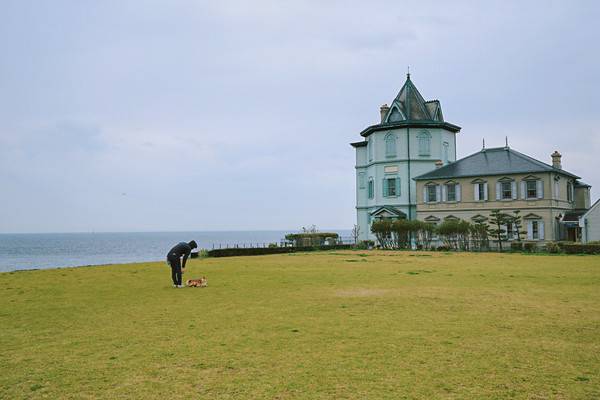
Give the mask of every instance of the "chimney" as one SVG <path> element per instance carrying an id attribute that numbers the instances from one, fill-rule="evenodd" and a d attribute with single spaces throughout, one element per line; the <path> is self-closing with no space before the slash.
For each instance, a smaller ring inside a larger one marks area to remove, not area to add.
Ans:
<path id="1" fill-rule="evenodd" d="M 438 169 L 443 166 L 443 164 L 442 160 L 437 160 L 435 163 L 435 168 Z"/>
<path id="2" fill-rule="evenodd" d="M 552 160 L 552 166 L 557 169 L 562 169 L 561 160 L 561 155 L 558 151 L 554 151 L 551 156 Z"/>
<path id="3" fill-rule="evenodd" d="M 381 123 L 384 123 L 385 118 L 390 108 L 387 104 L 383 104 L 380 108 Z"/>

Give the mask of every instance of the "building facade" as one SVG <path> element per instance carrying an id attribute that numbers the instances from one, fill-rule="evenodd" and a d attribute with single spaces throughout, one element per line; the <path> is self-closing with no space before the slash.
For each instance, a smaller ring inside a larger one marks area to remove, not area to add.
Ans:
<path id="1" fill-rule="evenodd" d="M 460 131 L 460 127 L 444 121 L 439 100 L 425 101 L 411 80 L 409 73 L 405 83 L 390 106 L 384 105 L 380 107 L 380 122 L 363 130 L 360 134 L 364 139 L 351 144 L 356 150 L 356 203 L 357 223 L 360 228 L 359 240 L 375 239 L 370 230 L 371 221 L 382 218 L 402 218 L 413 219 L 417 217 L 418 188 L 414 178 L 434 169 L 437 161 L 448 165 L 456 160 L 456 134 Z"/>
<path id="2" fill-rule="evenodd" d="M 581 233 L 582 243 L 587 244 L 587 243 L 600 241 L 600 199 L 579 219 L 579 225 L 581 229 Z"/>
<path id="3" fill-rule="evenodd" d="M 507 147 L 485 149 L 448 165 L 437 168 L 415 178 L 418 196 L 417 207 L 417 219 L 435 224 L 451 219 L 461 219 L 471 222 L 488 221 L 492 210 L 497 209 L 510 215 L 516 210 L 520 210 L 526 240 L 539 242 L 565 240 L 575 241 L 581 239 L 581 230 L 579 226 L 579 219 L 590 206 L 590 186 L 579 181 L 579 177 L 562 169 L 561 156 L 557 151 L 552 156 L 552 165 L 541 162 Z M 506 227 L 509 240 L 517 237 L 514 227 Z"/>

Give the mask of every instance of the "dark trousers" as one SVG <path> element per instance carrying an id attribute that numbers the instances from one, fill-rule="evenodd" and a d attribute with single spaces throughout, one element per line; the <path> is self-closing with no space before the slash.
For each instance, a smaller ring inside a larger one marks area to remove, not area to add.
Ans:
<path id="1" fill-rule="evenodd" d="M 176 285 L 181 285 L 182 283 L 182 274 L 181 267 L 180 258 L 168 258 L 167 260 L 171 268 L 173 284 Z"/>

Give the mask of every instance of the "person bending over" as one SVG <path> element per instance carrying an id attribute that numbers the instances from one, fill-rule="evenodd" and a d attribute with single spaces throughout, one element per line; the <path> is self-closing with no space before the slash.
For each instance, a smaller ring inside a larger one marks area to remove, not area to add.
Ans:
<path id="1" fill-rule="evenodd" d="M 185 270 L 185 267 L 187 259 L 191 254 L 191 250 L 197 248 L 197 243 L 193 240 L 188 243 L 181 242 L 176 245 L 168 252 L 167 257 L 167 263 L 171 268 L 171 273 L 174 287 L 179 288 L 185 287 L 182 284 L 182 274 Z"/>

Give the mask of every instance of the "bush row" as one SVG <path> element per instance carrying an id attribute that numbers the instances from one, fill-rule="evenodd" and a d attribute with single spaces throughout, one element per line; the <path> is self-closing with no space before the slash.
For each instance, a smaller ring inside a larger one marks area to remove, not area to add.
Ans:
<path id="1" fill-rule="evenodd" d="M 243 256 L 279 254 L 300 252 L 341 249 L 351 249 L 354 245 L 346 245 L 325 246 L 307 247 L 282 247 L 250 248 L 233 248 L 209 250 L 206 254 L 210 257 L 220 257 Z"/>
<path id="2" fill-rule="evenodd" d="M 566 243 L 562 242 L 557 244 L 563 252 L 567 254 L 600 254 L 600 244 L 586 244 Z"/>

